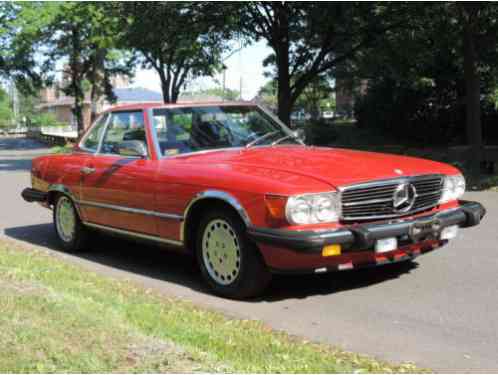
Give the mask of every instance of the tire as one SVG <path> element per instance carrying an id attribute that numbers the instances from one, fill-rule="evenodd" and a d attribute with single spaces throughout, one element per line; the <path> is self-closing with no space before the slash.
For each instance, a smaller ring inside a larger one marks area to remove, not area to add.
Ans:
<path id="1" fill-rule="evenodd" d="M 78 252 L 84 249 L 88 239 L 88 231 L 81 222 L 79 216 L 71 199 L 65 195 L 59 195 L 56 199 L 53 211 L 53 218 L 54 228 L 61 247 L 67 252 Z"/>
<path id="2" fill-rule="evenodd" d="M 221 296 L 236 299 L 243 299 L 256 296 L 262 293 L 271 280 L 271 276 L 256 245 L 249 241 L 245 234 L 245 225 L 237 214 L 229 210 L 218 208 L 206 213 L 201 220 L 196 235 L 196 257 L 203 277 L 214 292 Z"/>

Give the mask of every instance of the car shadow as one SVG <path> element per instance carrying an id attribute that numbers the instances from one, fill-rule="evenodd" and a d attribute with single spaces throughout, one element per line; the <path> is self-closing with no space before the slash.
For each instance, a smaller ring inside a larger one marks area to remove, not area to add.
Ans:
<path id="1" fill-rule="evenodd" d="M 153 245 L 124 240 L 120 238 L 99 233 L 93 231 L 90 250 L 68 255 L 77 259 L 81 259 L 116 269 L 158 280 L 173 283 L 184 286 L 201 293 L 210 294 L 209 290 L 204 283 L 192 257 Z M 387 265 L 382 267 L 315 275 L 274 275 L 272 282 L 262 296 L 248 301 L 254 303 L 279 301 L 289 299 L 302 299 L 317 295 L 327 295 L 344 291 L 367 287 L 401 277 L 418 267 L 417 262 L 404 262 L 399 264 Z M 8 228 L 4 230 L 5 236 L 40 246 L 44 246 L 56 253 L 66 254 L 60 249 L 51 223 Z"/>

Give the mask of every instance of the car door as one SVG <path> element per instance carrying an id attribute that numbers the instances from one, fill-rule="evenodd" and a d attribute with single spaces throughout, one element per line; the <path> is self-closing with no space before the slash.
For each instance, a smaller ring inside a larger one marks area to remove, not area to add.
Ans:
<path id="1" fill-rule="evenodd" d="M 82 170 L 81 191 L 81 199 L 80 204 L 86 221 L 97 225 L 150 235 L 157 235 L 156 223 L 154 212 L 154 178 L 157 162 L 149 157 L 143 111 L 121 111 L 111 113 L 97 153 L 88 158 L 85 166 Z M 131 143 L 141 143 L 147 155 L 143 157 L 130 155 L 122 146 Z"/>

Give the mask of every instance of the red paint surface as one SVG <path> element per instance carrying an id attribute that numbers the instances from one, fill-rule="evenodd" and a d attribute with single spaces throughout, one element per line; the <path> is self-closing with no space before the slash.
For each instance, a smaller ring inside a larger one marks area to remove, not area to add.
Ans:
<path id="1" fill-rule="evenodd" d="M 72 154 L 43 156 L 33 160 L 33 168 L 37 183 L 42 190 L 51 184 L 64 184 L 76 199 L 136 208 L 163 213 L 183 215 L 186 208 L 198 193 L 208 190 L 217 190 L 225 192 L 237 199 L 244 208 L 254 226 L 263 227 L 276 226 L 275 221 L 269 220 L 264 201 L 265 194 L 287 195 L 316 192 L 335 191 L 339 186 L 381 179 L 401 177 L 393 171 L 400 168 L 405 176 L 440 173 L 445 174 L 458 174 L 458 170 L 450 165 L 421 159 L 401 156 L 341 149 L 283 145 L 226 150 L 177 156 L 160 159 L 152 146 L 152 132 L 148 114 L 144 111 L 147 140 L 151 157 L 146 160 L 131 159 L 118 156 L 97 156 L 84 152 L 76 146 Z M 158 236 L 168 239 L 180 240 L 180 222 L 172 220 L 99 208 L 82 208 L 83 220 Z M 260 248 L 268 265 L 274 268 L 291 269 L 317 268 L 322 266 L 353 262 L 375 261 L 373 252 L 353 253 L 336 257 L 324 258 L 319 255 L 298 254 L 288 250 L 261 245 Z M 324 224 L 309 226 L 295 226 L 279 223 L 288 229 L 303 230 L 320 230 L 341 227 L 340 223 Z M 162 105 L 148 103 L 143 105 L 123 106 L 111 110 L 156 108 Z M 85 166 L 96 168 L 95 174 L 84 176 L 80 170 Z M 457 201 L 432 209 L 438 211 L 458 206 Z M 213 106 L 221 103 L 205 103 Z"/>

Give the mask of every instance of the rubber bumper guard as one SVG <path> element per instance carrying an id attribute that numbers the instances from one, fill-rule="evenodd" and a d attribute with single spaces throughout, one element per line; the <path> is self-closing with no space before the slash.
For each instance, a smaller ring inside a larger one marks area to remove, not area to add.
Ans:
<path id="1" fill-rule="evenodd" d="M 460 207 L 408 220 L 398 219 L 380 223 L 361 224 L 342 227 L 336 230 L 330 231 L 292 231 L 283 229 L 248 227 L 247 232 L 249 238 L 256 242 L 277 246 L 304 253 L 310 253 L 321 252 L 323 246 L 330 244 L 350 245 L 354 248 L 365 249 L 372 247 L 377 239 L 408 236 L 414 238 L 413 227 L 432 226 L 427 230 L 436 236 L 443 228 L 454 225 L 464 228 L 478 225 L 486 213 L 486 209 L 478 202 L 460 201 Z"/>
<path id="2" fill-rule="evenodd" d="M 45 192 L 30 188 L 26 188 L 22 191 L 21 195 L 24 200 L 28 202 L 46 202 L 47 200 L 48 194 Z"/>

